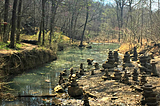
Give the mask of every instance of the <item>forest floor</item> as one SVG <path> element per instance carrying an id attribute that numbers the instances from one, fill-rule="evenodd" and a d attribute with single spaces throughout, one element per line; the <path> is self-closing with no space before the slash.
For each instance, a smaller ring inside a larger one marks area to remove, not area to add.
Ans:
<path id="1" fill-rule="evenodd" d="M 89 97 L 89 102 L 90 106 L 140 106 L 140 102 L 142 97 L 142 92 L 138 91 L 140 90 L 135 90 L 135 88 L 141 89 L 142 90 L 140 85 L 133 82 L 131 77 L 129 77 L 131 84 L 132 85 L 128 85 L 115 80 L 108 80 L 104 81 L 101 77 L 105 74 L 99 70 L 95 70 L 95 75 L 91 75 L 91 73 L 86 71 L 85 76 L 83 76 L 79 79 L 77 81 L 80 87 L 82 87 L 84 91 L 88 92 L 89 94 L 94 95 L 93 97 Z M 156 86 L 156 88 L 154 91 L 157 95 L 157 100 L 160 106 L 160 77 L 155 77 L 148 75 L 147 76 L 147 83 L 152 84 L 152 86 Z M 160 74 L 160 57 L 159 55 L 160 51 L 160 47 L 156 46 L 157 47 L 153 46 L 150 50 L 146 51 L 149 53 L 154 52 L 154 59 L 150 60 L 158 62 L 158 64 L 156 64 L 156 66 L 159 76 Z M 83 100 L 77 99 L 65 99 L 61 98 L 60 100 L 63 105 L 72 106 L 82 106 L 84 102 Z M 119 52 L 124 53 L 124 51 L 128 51 L 129 45 L 127 44 L 122 44 L 120 48 L 119 47 Z M 142 46 L 138 48 L 138 52 L 139 52 L 145 49 L 146 46 Z M 128 69 L 130 74 L 132 73 L 134 68 L 133 67 Z M 139 80 L 137 83 L 141 82 L 140 81 L 140 77 L 139 76 Z M 137 62 L 133 62 L 133 64 L 137 64 Z"/>

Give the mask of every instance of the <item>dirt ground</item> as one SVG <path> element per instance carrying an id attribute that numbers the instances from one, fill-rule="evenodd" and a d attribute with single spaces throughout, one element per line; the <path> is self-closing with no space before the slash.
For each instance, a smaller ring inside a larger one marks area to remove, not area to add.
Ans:
<path id="1" fill-rule="evenodd" d="M 129 77 L 131 84 L 132 85 L 126 85 L 128 84 L 121 83 L 118 81 L 112 80 L 108 80 L 104 81 L 101 77 L 103 76 L 104 72 L 102 72 L 99 70 L 95 70 L 95 75 L 91 75 L 91 72 L 86 72 L 84 76 L 77 80 L 80 87 L 82 87 L 84 91 L 88 92 L 95 96 L 97 98 L 89 97 L 89 102 L 90 106 L 140 106 L 140 102 L 142 97 L 142 91 L 139 91 L 139 89 L 142 90 L 140 84 L 139 86 L 140 78 L 139 76 L 139 80 L 136 85 L 136 83 L 132 81 L 132 77 Z M 160 77 L 155 77 L 148 75 L 147 76 L 147 83 L 152 84 L 152 86 L 156 86 L 156 89 L 154 89 L 154 93 L 155 91 L 157 95 L 157 101 L 159 104 L 160 106 Z M 158 64 L 156 64 L 156 68 L 159 75 L 160 75 L 160 59 L 159 52 L 160 48 L 155 47 L 151 47 L 153 48 L 147 51 L 149 53 L 154 52 L 154 59 L 150 60 L 158 62 Z M 63 105 L 67 104 L 67 106 L 82 106 L 84 102 L 83 101 L 83 100 L 74 99 L 70 99 L 66 100 L 67 99 L 61 99 Z M 131 75 L 132 71 L 133 72 L 134 67 L 133 67 L 129 69 Z M 141 48 L 137 51 L 139 52 L 142 50 L 144 50 L 145 46 L 144 48 Z M 133 63 L 137 64 L 136 62 Z M 137 89 L 138 87 L 138 91 Z M 100 67 L 101 69 L 101 66 Z"/>
<path id="2" fill-rule="evenodd" d="M 131 85 L 127 85 L 115 80 L 108 80 L 104 81 L 101 77 L 105 74 L 99 70 L 95 70 L 95 75 L 91 75 L 91 72 L 86 72 L 84 76 L 77 80 L 80 87 L 82 87 L 84 91 L 85 91 L 95 96 L 97 98 L 91 97 L 89 97 L 89 102 L 90 106 L 140 106 L 140 102 L 142 97 L 142 92 L 140 92 L 137 90 L 135 90 L 133 86 L 140 88 L 142 88 L 138 85 L 137 85 L 133 82 L 131 77 L 129 78 L 131 83 Z M 147 83 L 152 84 L 152 86 L 156 86 L 156 89 L 153 91 L 157 93 L 157 101 L 160 101 L 160 78 L 158 77 L 152 77 L 148 75 L 147 79 Z M 64 99 L 62 103 L 67 104 L 67 106 L 82 106 L 84 102 L 82 101 L 84 100 L 72 99 L 67 99 L 69 100 Z M 159 74 L 160 74 L 160 70 L 158 69 Z M 138 84 L 139 82 L 139 81 L 137 82 Z M 139 79 L 140 80 L 140 76 Z"/>

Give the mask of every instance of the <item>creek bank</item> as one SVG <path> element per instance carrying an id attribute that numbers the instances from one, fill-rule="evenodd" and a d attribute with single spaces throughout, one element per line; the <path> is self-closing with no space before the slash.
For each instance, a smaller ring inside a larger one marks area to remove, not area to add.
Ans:
<path id="1" fill-rule="evenodd" d="M 0 70 L 2 70 L 3 75 L 16 75 L 22 73 L 26 70 L 33 68 L 34 68 L 43 64 L 57 59 L 57 57 L 56 53 L 48 49 L 41 49 L 35 48 L 31 50 L 25 50 L 18 52 L 10 53 L 4 54 L 6 55 L 1 55 L 1 62 L 0 60 L 1 64 Z"/>

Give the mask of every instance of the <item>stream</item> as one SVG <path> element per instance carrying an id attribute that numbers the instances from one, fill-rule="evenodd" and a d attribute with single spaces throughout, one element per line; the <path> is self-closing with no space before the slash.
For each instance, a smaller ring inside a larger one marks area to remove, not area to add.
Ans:
<path id="1" fill-rule="evenodd" d="M 16 95 L 46 95 L 53 94 L 53 90 L 54 88 L 57 84 L 59 77 L 58 79 L 60 72 L 62 72 L 65 68 L 69 74 L 69 68 L 73 67 L 74 70 L 78 70 L 80 65 L 80 63 L 84 63 L 84 68 L 88 67 L 87 66 L 87 58 L 90 58 L 95 60 L 92 62 L 98 62 L 101 68 L 102 63 L 103 63 L 108 60 L 107 59 L 109 50 L 113 50 L 118 48 L 120 46 L 119 44 L 109 43 L 104 44 L 100 43 L 99 44 L 95 43 L 94 43 L 90 46 L 92 46 L 92 49 L 82 48 L 73 47 L 69 47 L 65 50 L 64 51 L 60 51 L 57 53 L 58 59 L 55 61 L 53 61 L 37 68 L 30 70 L 29 71 L 17 76 L 12 79 L 11 80 L 12 83 L 10 84 L 9 85 L 12 90 L 13 88 L 13 91 L 9 93 Z M 23 97 L 23 98 L 16 99 L 15 101 L 10 101 L 2 100 L 0 103 L 1 106 L 38 106 L 43 103 L 44 105 L 44 101 L 39 97 L 34 97 L 28 98 Z"/>

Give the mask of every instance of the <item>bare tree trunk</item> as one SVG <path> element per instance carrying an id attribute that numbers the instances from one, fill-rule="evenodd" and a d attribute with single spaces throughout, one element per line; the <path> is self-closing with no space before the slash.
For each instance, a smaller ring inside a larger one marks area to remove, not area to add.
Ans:
<path id="1" fill-rule="evenodd" d="M 46 4 L 45 8 L 46 12 L 48 12 L 48 14 L 46 14 L 45 19 L 46 17 L 45 22 L 45 29 L 47 34 L 48 28 L 48 24 L 49 20 L 48 22 L 49 19 L 49 3 L 46 2 L 45 6 Z M 48 10 L 48 11 L 47 11 L 47 10 Z"/>
<path id="2" fill-rule="evenodd" d="M 53 16 L 54 10 L 54 4 L 55 4 L 53 0 L 52 0 L 51 13 L 52 15 L 51 14 L 50 25 L 50 32 L 49 45 L 51 46 L 52 37 L 53 31 L 53 18 L 52 14 Z"/>
<path id="3" fill-rule="evenodd" d="M 15 43 L 14 45 L 15 41 L 15 37 L 16 25 L 16 13 L 17 1 L 19 0 L 14 0 L 12 14 L 12 23 L 11 32 L 10 43 L 9 47 L 11 48 L 15 48 Z"/>
<path id="4" fill-rule="evenodd" d="M 44 7 L 45 9 L 45 4 L 46 0 L 42 0 L 42 30 L 43 34 L 42 45 L 44 45 L 45 39 L 45 32 L 44 25 L 45 27 L 44 23 L 45 13 Z"/>
<path id="5" fill-rule="evenodd" d="M 160 1 L 158 0 L 158 15 L 159 17 L 160 5 Z"/>
<path id="6" fill-rule="evenodd" d="M 125 0 L 115 0 L 116 4 L 117 8 L 116 6 L 117 10 L 117 17 L 119 30 L 119 36 L 118 41 L 120 42 L 121 37 L 120 32 L 121 30 L 122 32 L 123 22 L 123 11 L 125 3 Z M 122 36 L 123 38 L 123 33 Z"/>
<path id="7" fill-rule="evenodd" d="M 40 23 L 40 29 L 38 39 L 38 43 L 41 44 L 41 38 L 42 26 L 42 20 Z"/>
<path id="8" fill-rule="evenodd" d="M 150 26 L 151 30 L 150 28 L 151 32 L 150 30 L 150 36 L 152 36 L 152 0 L 150 0 Z M 159 1 L 160 0 L 158 0 L 158 1 Z"/>
<path id="9" fill-rule="evenodd" d="M 121 21 L 121 24 L 120 29 L 121 27 L 121 32 L 122 32 L 123 20 L 123 6 L 124 6 L 123 4 L 122 7 L 120 7 L 121 12 L 120 10 L 121 13 L 120 17 Z M 123 32 L 121 38 L 123 39 Z"/>
<path id="10" fill-rule="evenodd" d="M 36 25 L 36 19 L 35 21 L 36 17 L 36 1 L 35 0 L 33 1 L 34 3 L 34 25 Z M 35 28 L 34 29 L 35 31 Z"/>
<path id="11" fill-rule="evenodd" d="M 74 11 L 72 14 L 71 20 L 70 31 L 69 29 L 71 40 L 72 38 L 72 44 L 73 42 L 73 30 L 72 32 L 73 27 L 74 15 Z"/>
<path id="12" fill-rule="evenodd" d="M 142 8 L 141 21 L 141 39 L 140 37 L 141 41 L 140 40 L 142 46 L 143 43 L 142 42 L 143 28 L 143 0 L 142 1 Z"/>
<path id="13" fill-rule="evenodd" d="M 77 23 L 77 21 L 79 13 L 76 15 L 76 18 L 74 24 L 73 35 L 75 35 L 75 31 Z M 73 38 L 72 36 L 72 40 L 73 42 Z"/>
<path id="14" fill-rule="evenodd" d="M 83 40 L 85 31 L 87 24 L 88 20 L 89 12 L 88 0 L 86 0 L 86 6 L 87 4 L 86 9 L 87 9 L 86 12 L 86 18 L 85 22 L 84 27 L 81 38 L 80 47 L 84 46 L 83 45 Z"/>
<path id="15" fill-rule="evenodd" d="M 120 29 L 120 23 L 119 12 L 118 3 L 116 1 L 117 7 L 117 18 L 118 22 L 119 34 L 118 40 L 120 43 L 120 31 L 121 27 Z"/>
<path id="16" fill-rule="evenodd" d="M 133 0 L 129 0 L 129 12 L 130 16 L 129 14 L 130 17 L 131 27 L 130 26 L 132 33 L 133 31 L 133 27 L 132 16 L 132 4 Z M 132 40 L 132 36 L 131 35 L 133 35 L 133 33 L 130 35 L 130 40 L 131 38 Z M 135 39 L 135 34 L 133 37 L 134 41 Z"/>
<path id="17" fill-rule="evenodd" d="M 21 14 L 22 2 L 24 1 L 20 0 L 19 0 L 18 13 L 17 26 L 17 31 L 16 42 L 19 43 L 20 41 L 20 35 L 21 21 Z"/>
<path id="18" fill-rule="evenodd" d="M 2 23 L 1 17 L 2 17 L 0 13 L 0 40 L 4 39 L 3 38 L 2 33 L 1 23 Z"/>
<path id="19" fill-rule="evenodd" d="M 54 0 L 52 0 L 52 8 L 51 6 L 52 10 L 51 8 L 52 13 L 51 11 L 52 15 L 51 18 L 50 22 L 51 20 L 50 27 L 50 31 L 51 29 L 50 35 L 49 44 L 51 47 L 51 43 L 52 37 L 54 34 L 55 20 L 57 10 L 59 3 L 63 0 L 58 0 L 57 2 Z"/>
<path id="20" fill-rule="evenodd" d="M 72 41 L 73 44 L 73 34 L 74 36 L 73 32 L 74 33 L 73 29 L 74 30 L 73 28 L 74 24 L 77 24 L 75 23 L 74 23 L 77 17 L 76 15 L 77 9 L 78 0 L 76 0 L 75 3 L 74 7 L 72 9 L 71 24 L 70 27 L 70 34 Z"/>
<path id="21" fill-rule="evenodd" d="M 5 5 L 4 18 L 4 22 L 7 22 L 8 20 L 8 16 L 9 4 L 9 0 L 5 0 Z M 8 36 L 7 29 L 8 25 L 6 24 L 4 24 L 4 29 L 3 38 L 3 42 L 7 43 L 9 37 Z"/>

